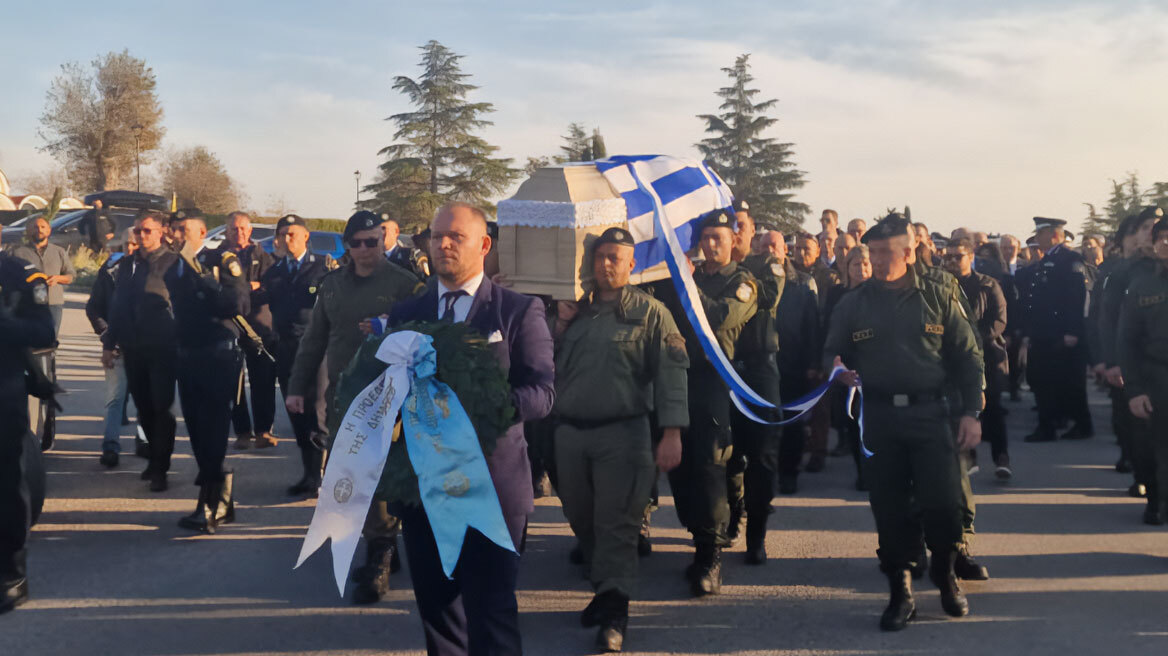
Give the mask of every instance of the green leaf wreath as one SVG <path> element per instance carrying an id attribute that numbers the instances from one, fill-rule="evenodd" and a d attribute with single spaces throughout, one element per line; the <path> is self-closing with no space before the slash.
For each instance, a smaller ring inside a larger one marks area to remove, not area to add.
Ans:
<path id="1" fill-rule="evenodd" d="M 514 423 L 515 410 L 511 400 L 511 389 L 506 376 L 483 336 L 465 323 L 417 322 L 401 324 L 393 332 L 412 331 L 431 336 L 436 354 L 437 379 L 450 387 L 467 413 L 485 456 L 493 453 L 497 438 Z M 386 369 L 386 364 L 374 357 L 385 335 L 368 337 L 349 364 L 340 374 L 331 415 L 330 435 L 335 436 L 341 420 L 354 399 Z M 404 441 L 400 439 L 400 420 L 394 428 L 395 442 L 391 449 L 375 495 L 377 499 L 414 505 L 421 505 L 417 477 L 408 456 Z"/>

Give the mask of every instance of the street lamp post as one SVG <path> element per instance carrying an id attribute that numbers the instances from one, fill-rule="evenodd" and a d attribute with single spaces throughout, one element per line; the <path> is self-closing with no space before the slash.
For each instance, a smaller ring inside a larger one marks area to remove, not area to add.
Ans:
<path id="1" fill-rule="evenodd" d="M 356 181 L 356 203 L 359 204 L 360 200 L 360 178 L 361 174 L 359 170 L 355 170 L 354 173 Z"/>
<path id="2" fill-rule="evenodd" d="M 142 124 L 134 124 L 132 128 L 135 138 L 135 154 L 136 176 L 136 189 L 139 194 L 141 190 L 140 181 L 140 134 L 143 128 Z"/>

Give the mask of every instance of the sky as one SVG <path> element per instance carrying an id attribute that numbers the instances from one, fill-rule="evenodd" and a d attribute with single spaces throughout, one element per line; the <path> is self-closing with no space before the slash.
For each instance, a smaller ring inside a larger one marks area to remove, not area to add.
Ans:
<path id="1" fill-rule="evenodd" d="M 46 90 L 62 64 L 125 49 L 146 60 L 156 73 L 168 148 L 207 146 L 242 185 L 251 209 L 282 207 L 311 217 L 346 217 L 353 209 L 356 169 L 369 182 L 394 131 L 386 116 L 409 109 L 406 99 L 390 87 L 394 75 L 418 75 L 419 46 L 434 38 L 463 57 L 463 69 L 479 87 L 470 100 L 495 104 L 483 135 L 521 166 L 528 156 L 554 154 L 570 121 L 602 129 L 610 154 L 653 153 L 694 156 L 705 125 L 695 115 L 717 111 L 716 90 L 728 81 L 721 70 L 748 52 L 760 98 L 779 98 L 770 136 L 794 144 L 795 160 L 808 182 L 795 196 L 813 208 L 804 226 L 814 228 L 820 209 L 831 207 L 844 219 L 881 216 L 888 208 L 911 205 L 913 217 L 944 233 L 958 225 L 1028 235 L 1035 215 L 1064 217 L 1074 225 L 1086 214 L 1085 202 L 1104 203 L 1114 180 L 1137 171 L 1145 185 L 1168 177 L 1168 2 L 1043 0 L 919 1 L 632 2 L 479 1 L 375 2 L 60 2 L 48 1 L 12 3 L 4 9 L 0 57 L 0 165 L 11 179 L 52 167 L 37 132 Z"/>

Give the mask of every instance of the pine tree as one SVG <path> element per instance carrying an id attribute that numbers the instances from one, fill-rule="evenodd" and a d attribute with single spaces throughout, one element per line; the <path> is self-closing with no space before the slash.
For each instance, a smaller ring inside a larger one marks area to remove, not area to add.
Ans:
<path id="1" fill-rule="evenodd" d="M 436 208 L 445 202 L 458 200 L 491 208 L 491 200 L 506 190 L 521 171 L 511 167 L 512 159 L 492 157 L 498 149 L 473 133 L 493 123 L 480 117 L 494 111 L 492 103 L 467 101 L 467 95 L 478 87 L 467 82 L 469 75 L 460 70 L 461 57 L 432 39 L 422 47 L 421 76 L 415 79 L 400 75 L 394 78 L 393 89 L 404 93 L 415 107 L 415 111 L 392 115 L 387 119 L 396 124 L 395 143 L 378 152 L 387 159 L 379 168 L 378 179 L 363 189 L 373 197 L 359 203 L 360 207 L 390 214 L 408 231 L 425 227 Z"/>
<path id="2" fill-rule="evenodd" d="M 591 139 L 581 124 L 573 122 L 568 127 L 568 133 L 562 137 L 564 144 L 560 147 L 561 155 L 555 159 L 559 162 L 589 161 L 592 157 L 584 157 L 590 153 Z"/>
<path id="3" fill-rule="evenodd" d="M 592 159 L 603 159 L 607 157 L 607 149 L 599 128 L 594 128 L 591 140 Z"/>
<path id="4" fill-rule="evenodd" d="M 1155 182 L 1145 194 L 1146 204 L 1157 206 L 1168 214 L 1168 182 Z"/>
<path id="5" fill-rule="evenodd" d="M 1087 207 L 1088 211 L 1087 216 L 1083 218 L 1081 225 L 1081 232 L 1083 236 L 1092 235 L 1099 235 L 1110 236 L 1114 229 L 1110 223 L 1109 219 L 1099 214 L 1095 204 L 1093 203 L 1082 203 Z"/>
<path id="6" fill-rule="evenodd" d="M 810 210 L 806 204 L 795 201 L 793 191 L 804 186 L 804 172 L 798 170 L 793 160 L 792 145 L 762 135 L 779 120 L 765 114 L 777 105 L 778 99 L 753 102 L 759 90 L 748 87 L 755 80 L 749 72 L 748 53 L 737 58 L 733 67 L 721 69 L 731 78 L 731 86 L 721 88 L 715 94 L 724 101 L 718 109 L 724 113 L 699 115 L 706 123 L 706 132 L 712 134 L 696 145 L 710 165 L 719 173 L 738 198 L 747 200 L 751 205 L 751 214 L 757 222 L 775 224 L 786 230 L 798 230 Z"/>

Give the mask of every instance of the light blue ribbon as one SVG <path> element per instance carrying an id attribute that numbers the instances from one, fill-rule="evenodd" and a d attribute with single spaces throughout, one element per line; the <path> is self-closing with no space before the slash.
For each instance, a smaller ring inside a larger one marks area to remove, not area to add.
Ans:
<path id="1" fill-rule="evenodd" d="M 782 425 L 796 421 L 809 411 L 827 392 L 831 385 L 846 368 L 837 367 L 831 372 L 827 380 L 809 394 L 795 402 L 782 406 L 780 410 L 796 412 L 796 416 L 773 422 L 764 420 L 751 411 L 747 403 L 772 410 L 777 407 L 748 386 L 741 378 L 725 356 L 701 307 L 700 296 L 688 267 L 680 266 L 686 256 L 677 239 L 676 233 L 666 221 L 663 205 L 659 196 L 653 188 L 643 182 L 637 170 L 637 162 L 630 162 L 625 165 L 639 189 L 652 199 L 656 239 L 666 244 L 666 262 L 684 311 L 696 334 L 703 351 L 719 375 L 728 386 L 732 402 L 746 417 L 758 423 L 770 425 Z M 849 410 L 856 395 L 860 397 L 858 416 L 861 449 L 866 457 L 874 455 L 863 442 L 863 420 L 862 387 L 851 387 L 847 399 Z M 732 213 L 732 201 L 722 193 L 703 163 L 701 170 L 717 200 L 718 206 Z"/>
<path id="2" fill-rule="evenodd" d="M 467 529 L 474 528 L 500 547 L 515 551 L 487 465 L 473 425 L 454 392 L 446 385 L 436 379 L 436 357 L 431 337 L 423 335 L 411 368 L 411 389 L 402 409 L 403 434 L 408 446 L 408 454 L 419 481 L 420 496 L 435 537 L 444 573 L 450 579 L 457 564 Z"/>

